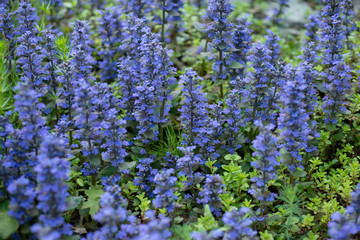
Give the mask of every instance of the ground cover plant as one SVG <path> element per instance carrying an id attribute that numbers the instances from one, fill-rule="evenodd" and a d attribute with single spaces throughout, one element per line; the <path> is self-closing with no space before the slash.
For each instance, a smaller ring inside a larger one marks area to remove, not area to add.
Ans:
<path id="1" fill-rule="evenodd" d="M 286 17 L 292 1 L 168 0 L 93 0 L 85 1 L 75 0 L 59 1 L 1 0 L 0 9 L 0 239 L 79 239 L 174 240 L 301 239 L 305 240 L 328 239 L 360 239 L 360 95 L 359 90 L 360 60 L 359 23 L 351 0 L 305 1 L 308 8 L 306 23 L 296 28 L 290 26 Z"/>

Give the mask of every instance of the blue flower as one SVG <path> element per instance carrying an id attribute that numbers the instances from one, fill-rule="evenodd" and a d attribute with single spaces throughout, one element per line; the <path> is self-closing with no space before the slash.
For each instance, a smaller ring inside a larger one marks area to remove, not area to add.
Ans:
<path id="1" fill-rule="evenodd" d="M 308 17 L 308 21 L 305 25 L 306 30 L 305 33 L 308 38 L 307 42 L 312 42 L 317 43 L 319 40 L 318 32 L 320 24 L 320 19 L 318 15 L 311 15 Z"/>
<path id="2" fill-rule="evenodd" d="M 170 238 L 172 234 L 170 230 L 168 229 L 170 225 L 170 219 L 166 217 L 163 215 L 159 215 L 159 219 L 155 217 L 155 211 L 151 210 L 149 210 L 145 213 L 145 217 L 148 218 L 148 222 L 143 224 L 138 225 L 139 234 L 131 239 L 132 240 L 145 240 L 149 239 L 166 240 Z"/>
<path id="3" fill-rule="evenodd" d="M 183 4 L 182 0 L 156 0 L 155 3 L 156 9 L 160 9 L 161 11 L 161 16 L 156 16 L 154 20 L 156 24 L 162 25 L 161 38 L 161 42 L 164 42 L 165 40 L 169 41 L 171 39 L 165 39 L 165 25 L 167 24 L 171 24 L 173 22 L 181 22 L 181 13 L 180 8 L 182 8 Z M 169 28 L 174 27 L 175 26 L 174 25 L 170 25 Z M 178 28 L 177 24 L 174 24 Z M 176 29 L 179 30 L 181 29 Z"/>
<path id="4" fill-rule="evenodd" d="M 234 210 L 225 213 L 222 219 L 227 228 L 226 233 L 225 231 L 223 240 L 233 240 L 242 239 L 243 237 L 247 237 L 251 239 L 255 238 L 257 234 L 257 232 L 251 228 L 252 221 L 247 217 L 247 213 L 248 214 L 250 210 L 247 208 L 243 208 L 243 207 L 238 210 Z"/>
<path id="5" fill-rule="evenodd" d="M 5 40 L 8 44 L 9 50 L 8 57 L 9 55 L 9 60 L 13 59 L 14 55 L 15 47 L 15 42 L 16 42 L 14 38 L 15 36 L 15 28 L 14 24 L 13 13 L 11 13 L 9 4 L 6 0 L 6 3 L 0 3 L 0 30 L 2 34 L 1 33 L 0 39 Z"/>
<path id="6" fill-rule="evenodd" d="M 101 101 L 96 105 L 99 106 L 95 109 L 104 116 L 100 116 L 101 121 L 100 124 L 103 132 L 102 134 L 104 138 L 101 146 L 104 150 L 102 154 L 103 160 L 111 163 L 112 166 L 117 167 L 122 163 L 127 155 L 125 147 L 130 144 L 124 140 L 124 138 L 127 130 L 122 127 L 126 124 L 126 121 L 118 118 L 120 111 L 118 107 L 120 100 L 114 96 L 114 93 L 112 88 L 103 82 L 102 84 L 95 85 L 95 87 L 99 87 L 98 92 L 100 92 L 98 100 Z"/>
<path id="7" fill-rule="evenodd" d="M 278 61 L 280 57 L 281 51 L 281 46 L 279 45 L 280 37 L 279 37 L 270 30 L 267 30 L 267 34 L 269 34 L 265 36 L 266 40 L 265 45 L 270 51 L 271 52 L 270 55 L 271 59 L 270 63 L 273 65 L 275 65 Z"/>
<path id="8" fill-rule="evenodd" d="M 199 199 L 196 201 L 205 205 L 208 204 L 210 207 L 210 209 L 214 214 L 217 217 L 221 215 L 221 211 L 222 205 L 221 200 L 219 195 L 224 193 L 223 187 L 224 187 L 221 176 L 217 174 L 215 175 L 208 175 L 210 174 L 206 175 L 205 183 L 202 190 L 201 190 L 199 194 Z"/>
<path id="9" fill-rule="evenodd" d="M 112 178 L 106 179 L 103 183 L 105 186 L 105 193 L 101 196 L 100 201 L 100 208 L 99 212 L 95 214 L 94 219 L 103 225 L 102 227 L 96 231 L 87 235 L 87 239 L 95 240 L 104 239 L 125 239 L 138 233 L 137 228 L 135 224 L 136 216 L 128 215 L 125 207 L 126 203 L 121 194 L 121 190 L 117 183 L 116 178 Z"/>
<path id="10" fill-rule="evenodd" d="M 14 110 L 19 113 L 19 118 L 23 125 L 23 127 L 16 133 L 22 140 L 21 144 L 23 149 L 28 152 L 28 156 L 32 161 L 36 161 L 36 157 L 39 153 L 40 149 L 40 145 L 42 141 L 42 138 L 48 134 L 48 129 L 46 126 L 46 122 L 42 115 L 42 110 L 46 107 L 42 102 L 41 104 L 39 98 L 43 95 L 35 90 L 29 82 L 24 81 L 19 83 L 15 88 L 18 92 L 15 96 Z M 34 163 L 28 163 L 31 165 Z"/>
<path id="11" fill-rule="evenodd" d="M 231 42 L 231 48 L 235 50 L 230 54 L 229 59 L 230 62 L 235 62 L 241 64 L 241 68 L 236 68 L 229 70 L 232 81 L 238 77 L 242 79 L 244 77 L 247 61 L 247 55 L 251 48 L 252 34 L 252 30 L 248 27 L 252 24 L 244 18 L 238 19 L 238 23 L 235 27 L 235 31 L 234 31 L 230 40 Z"/>
<path id="12" fill-rule="evenodd" d="M 34 186 L 30 182 L 25 176 L 21 176 L 21 177 L 13 181 L 7 188 L 10 195 L 10 200 L 9 209 L 10 207 L 9 215 L 13 217 L 21 224 L 27 223 L 33 216 L 31 214 L 35 207 L 34 205 L 35 193 Z"/>
<path id="13" fill-rule="evenodd" d="M 153 192 L 154 196 L 155 194 L 155 198 L 153 201 L 154 206 L 157 208 L 166 208 L 166 209 L 168 213 L 173 212 L 174 208 L 174 202 L 179 198 L 174 194 L 175 192 L 175 186 L 177 179 L 174 175 L 175 172 L 174 169 L 163 169 L 160 173 L 156 174 L 154 179 L 155 185 L 155 189 Z"/>
<path id="14" fill-rule="evenodd" d="M 243 97 L 243 101 L 246 105 L 246 120 L 250 120 L 252 123 L 256 120 L 265 120 L 271 118 L 272 111 L 268 111 L 269 101 L 268 103 L 269 95 L 269 90 L 274 86 L 270 86 L 270 73 L 274 66 L 271 64 L 272 58 L 272 52 L 264 45 L 260 43 L 254 43 L 252 47 L 251 53 L 249 56 L 250 65 L 253 71 L 248 71 L 244 80 L 245 87 L 242 91 Z"/>
<path id="15" fill-rule="evenodd" d="M 61 140 L 49 134 L 43 141 L 41 145 L 40 153 L 37 157 L 38 162 L 34 169 L 37 174 L 37 182 L 36 193 L 38 204 L 37 202 L 37 207 L 40 211 L 39 219 L 39 223 L 34 224 L 31 228 L 31 231 L 40 239 L 58 239 L 65 235 L 71 235 L 70 225 L 65 223 L 65 220 L 63 214 L 67 209 L 66 198 L 68 195 L 68 187 L 65 181 L 69 178 L 70 170 L 69 162 L 65 159 L 66 155 L 65 149 L 62 147 Z"/>
<path id="16" fill-rule="evenodd" d="M 153 2 L 149 0 L 123 0 L 125 1 L 121 1 L 123 10 L 122 11 L 126 14 L 132 14 L 137 17 L 139 18 L 143 18 L 148 12 L 152 10 L 152 4 Z"/>
<path id="17" fill-rule="evenodd" d="M 182 86 L 183 99 L 181 103 L 180 114 L 181 112 L 180 120 L 182 126 L 184 130 L 183 139 L 183 145 L 188 146 L 197 146 L 202 147 L 209 140 L 203 135 L 206 131 L 206 121 L 208 117 L 207 102 L 205 97 L 205 93 L 201 92 L 202 86 L 199 85 L 200 81 L 202 81 L 202 78 L 198 77 L 196 73 L 192 70 L 187 70 L 185 74 L 180 77 L 180 83 Z"/>
<path id="18" fill-rule="evenodd" d="M 29 0 L 21 0 L 23 1 L 19 1 L 19 6 L 17 10 L 13 13 L 16 15 L 17 27 L 15 31 L 16 31 L 16 35 L 22 35 L 27 32 L 31 32 L 33 34 L 37 31 L 36 28 L 36 21 L 40 20 L 37 15 L 36 8 L 34 8 Z"/>
<path id="19" fill-rule="evenodd" d="M 288 0 L 278 0 L 278 5 L 276 9 L 274 9 L 273 16 L 272 15 L 272 20 L 273 24 L 278 24 L 282 22 L 283 20 L 282 18 L 286 7 L 288 7 Z"/>
<path id="20" fill-rule="evenodd" d="M 342 58 L 343 44 L 343 40 L 346 38 L 344 25 L 342 23 L 342 18 L 341 14 L 342 10 L 342 6 L 341 1 L 333 0 L 324 0 L 325 5 L 321 12 L 321 16 L 320 29 L 321 37 L 320 44 L 321 42 L 321 47 L 324 51 L 324 55 L 322 59 L 324 65 L 332 65 L 336 61 L 340 61 Z"/>
<path id="21" fill-rule="evenodd" d="M 330 82 L 324 84 L 324 89 L 327 95 L 323 99 L 323 103 L 322 107 L 325 114 L 325 120 L 324 118 L 325 123 L 331 122 L 332 123 L 337 123 L 337 113 L 344 113 L 346 109 L 345 107 L 346 99 L 347 95 L 351 89 L 350 81 L 351 79 L 351 71 L 350 67 L 339 61 L 336 61 L 329 67 L 328 72 L 321 75 Z"/>
<path id="22" fill-rule="evenodd" d="M 343 23 L 345 26 L 345 32 L 347 44 L 348 49 L 352 49 L 352 46 L 349 41 L 349 38 L 352 32 L 356 30 L 356 24 L 354 20 L 355 16 L 353 3 L 352 0 L 342 0 L 343 14 Z"/>
<path id="23" fill-rule="evenodd" d="M 121 20 L 121 11 L 113 7 L 111 8 L 106 8 L 105 11 L 99 11 L 101 17 L 98 18 L 99 23 L 99 27 L 98 32 L 102 41 L 101 44 L 101 49 L 98 53 L 102 60 L 99 63 L 99 67 L 102 71 L 101 70 L 100 76 L 102 81 L 111 81 L 117 78 L 116 64 L 116 60 L 115 56 L 119 53 L 120 49 L 119 46 L 123 39 L 123 35 L 122 31 L 123 27 L 123 24 Z"/>
<path id="24" fill-rule="evenodd" d="M 16 50 L 16 55 L 20 58 L 18 58 L 17 62 L 19 66 L 23 71 L 21 78 L 22 81 L 28 81 L 37 88 L 40 89 L 44 79 L 44 72 L 42 68 L 42 63 L 44 56 L 41 52 L 42 52 L 42 48 L 38 41 L 38 38 L 31 33 L 33 32 L 27 31 L 21 35 L 18 39 L 19 44 Z"/>
<path id="25" fill-rule="evenodd" d="M 280 115 L 278 119 L 279 127 L 282 131 L 280 135 L 284 143 L 280 146 L 287 150 L 291 156 L 290 161 L 287 163 L 290 171 L 294 171 L 297 167 L 303 168 L 302 161 L 302 156 L 299 151 L 306 148 L 309 134 L 311 131 L 308 122 L 309 118 L 309 114 L 306 110 L 306 92 L 308 87 L 306 84 L 303 74 L 296 69 L 292 69 L 289 75 L 289 79 L 284 87 L 283 93 L 281 97 L 281 100 L 284 105 L 280 112 Z"/>
<path id="26" fill-rule="evenodd" d="M 216 74 L 214 74 L 214 80 L 221 80 L 227 78 L 227 73 L 225 68 L 227 65 L 225 53 L 229 51 L 230 46 L 230 40 L 232 32 L 231 29 L 233 28 L 234 24 L 229 21 L 228 16 L 234 11 L 234 7 L 229 0 L 210 0 L 207 7 L 205 17 L 210 21 L 205 25 L 206 29 L 206 33 L 211 40 L 210 46 L 218 52 L 215 64 L 214 63 L 213 69 Z"/>
<path id="27" fill-rule="evenodd" d="M 44 55 L 44 56 L 47 60 L 47 62 L 44 68 L 44 80 L 49 87 L 49 89 L 55 92 L 56 92 L 58 87 L 57 76 L 57 67 L 60 63 L 59 59 L 57 57 L 57 50 L 56 52 L 54 41 L 56 36 L 54 32 L 55 31 L 49 30 L 51 29 L 46 29 L 42 31 L 44 38 L 43 38 L 45 42 L 43 51 Z"/>
<path id="28" fill-rule="evenodd" d="M 154 161 L 154 158 L 155 157 L 151 156 L 147 158 L 142 158 L 137 161 L 139 161 L 136 167 L 138 170 L 137 176 L 138 176 L 134 181 L 135 185 L 139 186 L 143 189 L 148 193 L 150 197 L 153 197 L 152 187 L 153 187 L 155 181 L 155 177 L 158 173 L 158 169 L 153 169 L 151 165 Z"/>
<path id="29" fill-rule="evenodd" d="M 248 191 L 252 195 L 261 202 L 261 214 L 263 213 L 264 207 L 264 202 L 272 202 L 277 195 L 268 191 L 268 185 L 269 181 L 276 179 L 277 168 L 280 164 L 277 159 L 279 153 L 277 150 L 277 138 L 273 135 L 272 130 L 276 127 L 272 124 L 268 124 L 265 128 L 259 120 L 254 123 L 260 127 L 260 133 L 253 142 L 253 146 L 255 150 L 253 154 L 255 160 L 250 164 L 259 171 L 260 175 L 252 178 L 251 181 L 255 183 Z"/>
<path id="30" fill-rule="evenodd" d="M 95 63 L 91 55 L 93 51 L 91 47 L 92 45 L 92 40 L 90 39 L 90 35 L 89 24 L 85 21 L 76 20 L 73 24 L 74 30 L 71 36 L 71 42 L 72 46 L 71 51 L 72 60 L 71 58 L 72 68 L 73 74 L 75 79 L 84 79 L 88 81 L 92 81 L 95 79 L 92 75 L 92 65 Z"/>
<path id="31" fill-rule="evenodd" d="M 186 180 L 185 185 L 190 186 L 194 184 L 196 178 L 200 176 L 200 174 L 198 173 L 194 173 L 195 168 L 200 165 L 200 163 L 204 161 L 200 158 L 199 154 L 194 154 L 194 149 L 197 147 L 191 146 L 187 147 L 179 147 L 179 149 L 184 155 L 184 156 L 178 159 L 176 165 L 178 170 L 179 168 L 179 175 L 182 176 L 186 176 Z"/>
<path id="32" fill-rule="evenodd" d="M 358 184 L 355 190 L 351 194 L 352 199 L 351 204 L 347 207 L 344 215 L 339 212 L 336 212 L 331 215 L 331 220 L 328 224 L 328 233 L 332 240 L 338 239 L 343 240 L 350 239 L 350 235 L 356 234 L 360 232 L 360 184 Z"/>

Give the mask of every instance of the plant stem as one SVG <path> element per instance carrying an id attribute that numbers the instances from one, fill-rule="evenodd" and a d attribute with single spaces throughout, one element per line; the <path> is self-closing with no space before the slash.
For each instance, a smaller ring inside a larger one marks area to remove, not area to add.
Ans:
<path id="1" fill-rule="evenodd" d="M 164 43 L 165 39 L 165 20 L 166 22 L 165 17 L 165 0 L 163 0 L 162 3 L 162 23 L 161 38 L 161 42 Z"/>

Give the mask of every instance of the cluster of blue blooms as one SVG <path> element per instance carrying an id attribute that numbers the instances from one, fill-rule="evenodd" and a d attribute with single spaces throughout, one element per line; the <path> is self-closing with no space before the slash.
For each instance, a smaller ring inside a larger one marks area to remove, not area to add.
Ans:
<path id="1" fill-rule="evenodd" d="M 276 194 L 272 193 L 268 191 L 268 185 L 271 180 L 275 180 L 277 171 L 276 167 L 280 165 L 277 159 L 279 155 L 277 148 L 277 139 L 272 132 L 275 126 L 272 123 L 265 127 L 259 120 L 254 123 L 259 126 L 262 133 L 256 137 L 257 138 L 253 141 L 253 145 L 256 151 L 253 154 L 256 160 L 251 163 L 251 165 L 260 172 L 260 176 L 253 177 L 250 181 L 254 182 L 254 186 L 250 189 L 249 188 L 249 193 L 253 195 L 257 199 L 261 202 L 260 215 L 262 215 L 264 210 L 264 204 L 267 202 L 271 202 L 275 200 Z"/>
<path id="2" fill-rule="evenodd" d="M 87 21 L 77 20 L 69 26 L 74 29 L 68 40 L 61 32 L 37 24 L 40 20 L 30 1 L 20 0 L 14 11 L 5 0 L 0 5 L 0 40 L 9 43 L 8 60 L 16 65 L 8 67 L 20 78 L 14 89 L 14 111 L 0 117 L 0 175 L 3 188 L 1 194 L 9 200 L 9 215 L 21 224 L 30 226 L 28 236 L 39 239 L 58 239 L 73 235 L 69 221 L 63 214 L 68 211 L 69 186 L 85 185 L 74 178 L 80 175 L 93 190 L 101 187 L 104 192 L 96 201 L 97 212 L 91 215 L 98 225 L 86 235 L 86 239 L 166 240 L 173 236 L 170 227 L 176 219 L 171 219 L 179 208 L 208 206 L 212 214 L 226 226 L 208 231 L 192 232 L 193 239 L 256 239 L 257 233 L 253 228 L 253 221 L 263 221 L 269 210 L 266 206 L 275 201 L 277 194 L 268 188 L 276 178 L 280 164 L 290 175 L 290 182 L 295 171 L 305 169 L 304 155 L 318 150 L 309 140 L 318 136 L 313 113 L 319 107 L 326 123 L 337 123 L 339 114 L 345 112 L 347 94 L 351 89 L 352 68 L 344 61 L 343 51 L 352 47 L 348 40 L 355 27 L 351 0 L 324 0 L 325 5 L 320 14 L 311 16 L 306 27 L 306 41 L 298 65 L 294 66 L 283 61 L 280 37 L 268 29 L 264 42 L 253 42 L 251 23 L 245 18 L 239 18 L 235 24 L 229 20 L 234 8 L 230 0 L 209 0 L 204 19 L 205 33 L 212 51 L 213 67 L 212 83 L 220 87 L 220 98 L 211 99 L 206 92 L 207 82 L 194 69 L 177 70 L 181 65 L 173 61 L 172 51 L 166 44 L 167 40 L 174 42 L 178 32 L 184 30 L 181 23 L 183 0 L 136 0 L 116 1 L 116 7 L 105 8 L 101 1 L 91 1 L 93 8 L 99 8 L 96 28 Z M 218 160 L 227 154 L 243 154 L 243 147 L 253 150 L 250 167 L 255 172 L 251 177 L 251 185 L 244 194 L 260 203 L 257 217 L 251 219 L 252 211 L 247 208 L 231 209 L 222 198 L 227 192 Z M 346 239 L 350 235 L 360 232 L 360 184 L 352 194 L 352 202 L 346 209 L 345 214 L 335 213 L 329 225 L 329 235 L 334 239 Z M 175 122 L 180 134 L 175 137 L 178 144 L 164 154 L 153 151 L 156 146 L 164 143 L 171 137 L 164 131 Z M 278 1 L 279 7 L 274 14 L 273 22 L 279 24 L 288 1 Z M 147 24 L 151 21 L 162 27 L 158 34 Z M 133 196 L 134 192 L 146 192 L 140 200 Z M 161 14 L 153 19 L 147 17 L 151 11 Z M 322 92 L 322 105 L 318 107 L 318 91 Z M 53 6 L 60 7 L 63 1 L 51 1 Z M 97 32 L 99 42 L 93 40 L 92 30 Z M 320 73 L 315 66 L 321 66 L 324 70 Z M 204 1 L 195 1 L 200 8 Z M 152 203 L 144 207 L 143 201 Z M 75 196 L 82 199 L 86 196 Z"/>
<path id="3" fill-rule="evenodd" d="M 352 201 L 350 205 L 346 209 L 344 214 L 337 212 L 333 213 L 331 217 L 333 219 L 328 224 L 329 229 L 328 232 L 331 238 L 335 240 L 336 239 L 343 240 L 350 239 L 350 236 L 356 234 L 360 232 L 360 224 L 359 220 L 360 216 L 360 185 L 357 185 L 355 191 L 351 193 Z"/>

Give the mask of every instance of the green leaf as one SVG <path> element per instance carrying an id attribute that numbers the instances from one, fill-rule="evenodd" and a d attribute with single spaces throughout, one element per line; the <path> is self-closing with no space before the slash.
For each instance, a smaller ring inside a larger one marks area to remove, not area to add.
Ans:
<path id="1" fill-rule="evenodd" d="M 83 198 L 79 196 L 71 196 L 66 199 L 67 205 L 67 210 L 72 210 L 77 208 L 81 203 Z"/>
<path id="2" fill-rule="evenodd" d="M 302 170 L 296 169 L 292 174 L 293 176 L 298 177 L 304 177 L 308 174 L 306 172 Z"/>
<path id="3" fill-rule="evenodd" d="M 229 154 L 225 156 L 224 159 L 230 161 L 237 161 L 241 160 L 241 157 L 240 156 L 236 154 L 234 155 Z"/>
<path id="4" fill-rule="evenodd" d="M 220 50 L 223 50 L 228 47 L 228 44 L 225 42 L 222 43 L 217 46 Z"/>
<path id="5" fill-rule="evenodd" d="M 149 139 L 153 139 L 155 136 L 154 135 L 154 131 L 151 129 L 147 129 L 149 130 L 145 131 L 143 135 L 147 138 Z"/>
<path id="6" fill-rule="evenodd" d="M 100 159 L 100 157 L 98 155 L 90 154 L 87 158 L 90 164 L 94 166 L 99 166 L 101 162 Z"/>
<path id="7" fill-rule="evenodd" d="M 136 162 L 134 161 L 130 162 L 124 162 L 120 164 L 121 171 L 128 169 L 132 169 L 136 164 Z"/>
<path id="8" fill-rule="evenodd" d="M 81 178 L 77 178 L 76 181 L 76 182 L 79 186 L 84 187 L 84 182 Z"/>
<path id="9" fill-rule="evenodd" d="M 244 67 L 243 64 L 242 64 L 238 62 L 235 61 L 231 62 L 231 63 L 229 67 L 230 68 L 235 69 L 239 69 Z"/>
<path id="10" fill-rule="evenodd" d="M 19 223 L 13 218 L 9 216 L 7 212 L 8 210 L 8 201 L 6 201 L 1 203 L 0 204 L 0 237 L 1 239 L 5 239 L 9 238 L 12 234 L 16 232 L 19 227 Z"/>
<path id="11" fill-rule="evenodd" d="M 91 216 L 93 218 L 95 214 L 99 211 L 100 207 L 99 205 L 100 199 L 101 198 L 96 198 L 98 199 L 91 199 L 87 201 L 84 203 L 83 204 L 82 208 L 80 209 L 89 209 L 89 213 Z"/>
<path id="12" fill-rule="evenodd" d="M 85 193 L 88 197 L 93 199 L 100 198 L 104 192 L 102 189 L 91 188 L 91 189 L 83 191 L 85 192 Z"/>
<path id="13" fill-rule="evenodd" d="M 251 163 L 250 162 L 246 162 L 242 164 L 241 167 L 243 172 L 249 172 L 251 169 Z"/>
<path id="14" fill-rule="evenodd" d="M 182 222 L 184 218 L 180 216 L 176 216 L 178 217 L 175 217 L 174 222 L 176 224 L 178 224 Z"/>
<path id="15" fill-rule="evenodd" d="M 100 172 L 100 175 L 103 176 L 111 176 L 115 174 L 117 172 L 118 168 L 111 166 L 109 166 L 107 167 Z"/>
<path id="16" fill-rule="evenodd" d="M 67 8 L 72 8 L 73 6 L 71 2 L 63 2 L 63 6 Z"/>
<path id="17" fill-rule="evenodd" d="M 180 13 L 178 11 L 170 10 L 171 11 L 166 11 L 172 16 L 180 16 Z"/>
<path id="18" fill-rule="evenodd" d="M 214 54 L 210 52 L 201 52 L 200 54 L 203 58 L 207 59 L 205 58 L 208 58 Z"/>
<path id="19" fill-rule="evenodd" d="M 74 235 L 70 236 L 66 236 L 61 239 L 63 240 L 80 240 L 80 235 Z"/>
<path id="20" fill-rule="evenodd" d="M 193 22 L 193 25 L 195 29 L 202 32 L 204 30 L 204 26 L 202 24 L 198 22 Z"/>

